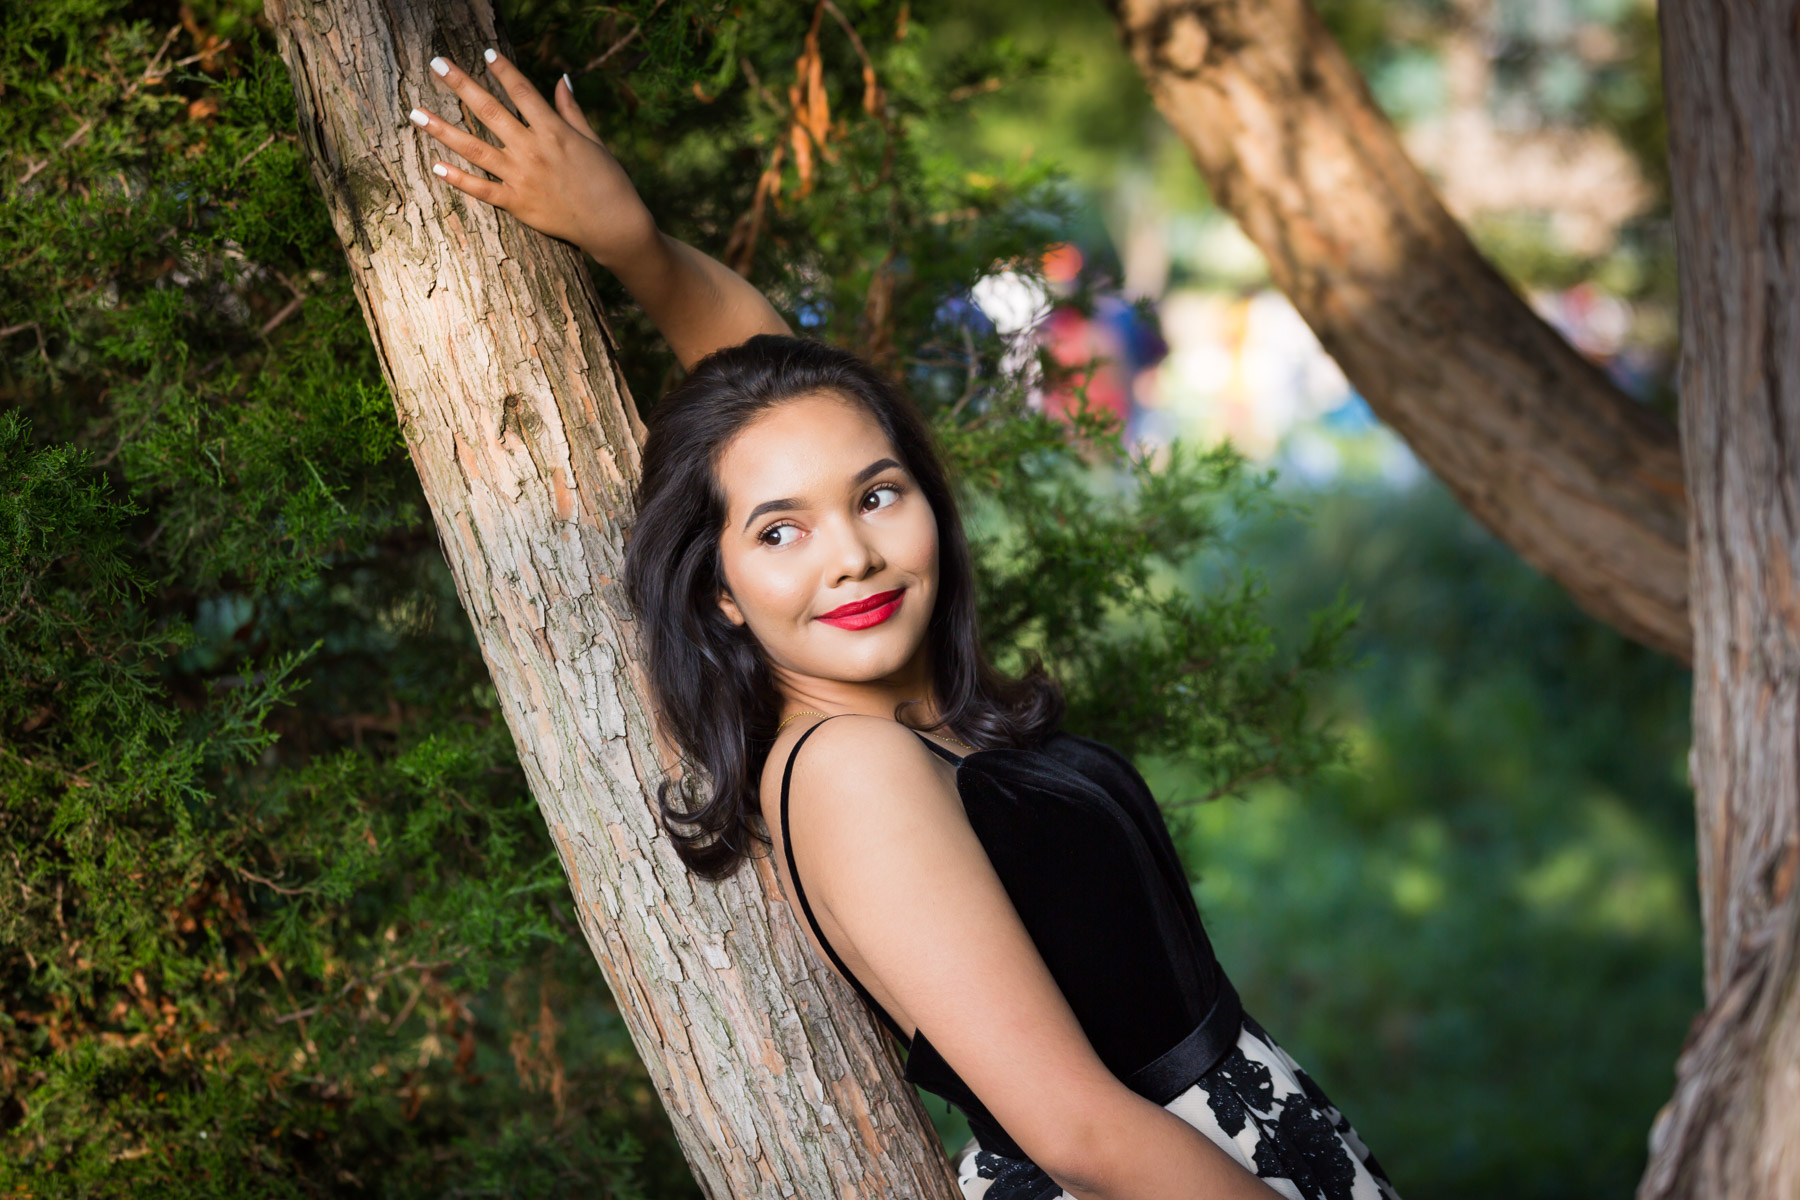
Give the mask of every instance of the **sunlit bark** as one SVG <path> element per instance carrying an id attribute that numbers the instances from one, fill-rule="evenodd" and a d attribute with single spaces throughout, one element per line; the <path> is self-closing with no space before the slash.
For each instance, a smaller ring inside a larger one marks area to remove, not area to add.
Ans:
<path id="1" fill-rule="evenodd" d="M 1691 506 L 1691 587 L 1694 615 L 1694 739 L 1691 768 L 1696 794 L 1707 1004 L 1679 1058 L 1675 1093 L 1658 1117 L 1639 1199 L 1763 1200 L 1800 1196 L 1800 869 L 1800 335 L 1800 155 L 1800 48 L 1792 6 L 1737 0 L 1666 0 L 1661 13 L 1681 306 L 1681 425 Z"/>
<path id="2" fill-rule="evenodd" d="M 267 8 L 298 94 L 301 133 L 352 267 L 356 290 L 464 607 L 473 623 L 531 788 L 561 856 L 581 925 L 705 1194 L 714 1197 L 958 1197 L 959 1192 L 931 1127 L 891 1048 L 855 997 L 811 955 L 764 859 L 722 887 L 692 880 L 652 818 L 653 787 L 676 763 L 655 737 L 620 572 L 642 434 L 580 253 L 446 187 L 429 173 L 433 152 L 405 119 L 414 103 L 443 113 L 455 100 L 429 83 L 428 58 L 440 52 L 475 70 L 484 46 L 504 46 L 483 0 L 440 0 L 390 5 L 371 0 L 271 0 Z"/>

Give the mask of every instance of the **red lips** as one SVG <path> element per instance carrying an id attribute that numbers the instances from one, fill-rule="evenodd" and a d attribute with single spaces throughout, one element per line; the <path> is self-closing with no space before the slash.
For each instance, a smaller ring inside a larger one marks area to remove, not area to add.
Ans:
<path id="1" fill-rule="evenodd" d="M 841 629 L 853 631 L 871 628 L 885 622 L 901 608 L 905 588 L 882 593 L 844 605 L 816 618 Z"/>
<path id="2" fill-rule="evenodd" d="M 900 594 L 904 589 L 895 589 L 890 591 L 876 594 L 861 600 L 851 602 L 820 615 L 821 619 L 839 618 L 865 612 L 887 604 Z"/>

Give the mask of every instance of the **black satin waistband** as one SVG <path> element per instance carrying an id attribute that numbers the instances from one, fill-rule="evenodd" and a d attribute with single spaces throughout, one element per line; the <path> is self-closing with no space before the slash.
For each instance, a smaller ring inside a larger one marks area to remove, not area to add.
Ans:
<path id="1" fill-rule="evenodd" d="M 1160 1105 L 1165 1105 L 1188 1088 L 1216 1064 L 1237 1042 L 1244 1015 L 1240 999 L 1230 981 L 1220 972 L 1221 989 L 1212 1006 L 1195 1028 L 1178 1043 L 1149 1063 L 1134 1071 L 1123 1080 L 1131 1090 Z"/>

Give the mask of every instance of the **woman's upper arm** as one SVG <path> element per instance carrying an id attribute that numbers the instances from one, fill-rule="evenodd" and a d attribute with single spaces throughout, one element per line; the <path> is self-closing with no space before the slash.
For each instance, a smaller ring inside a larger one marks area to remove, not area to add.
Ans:
<path id="1" fill-rule="evenodd" d="M 812 736 L 794 766 L 789 815 L 793 848 L 810 902 L 828 912 L 862 961 L 955 1071 L 1030 1156 L 1054 1176 L 1057 1163 L 1079 1161 L 1091 1132 L 1102 1127 L 1130 1095 L 1094 1051 L 1022 922 L 967 818 L 956 788 L 914 732 L 880 718 L 849 716 L 831 722 Z"/>

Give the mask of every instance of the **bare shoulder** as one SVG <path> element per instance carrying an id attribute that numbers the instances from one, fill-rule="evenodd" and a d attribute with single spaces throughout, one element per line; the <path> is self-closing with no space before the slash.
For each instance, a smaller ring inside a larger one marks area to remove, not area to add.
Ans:
<path id="1" fill-rule="evenodd" d="M 813 811 L 824 806 L 832 812 L 858 812 L 875 803 L 891 809 L 894 797 L 910 798 L 927 805 L 955 797 L 954 780 L 918 734 L 894 720 L 858 714 L 846 714 L 788 730 L 774 744 L 765 763 L 761 788 L 766 816 L 776 822 L 783 778 L 792 763 L 789 803 L 792 820 L 813 824 Z M 806 744 L 796 757 L 793 750 L 803 736 Z M 818 803 L 829 796 L 829 806 Z"/>
<path id="2" fill-rule="evenodd" d="M 845 714 L 815 724 L 821 727 L 807 740 L 805 752 L 796 763 L 796 776 L 810 764 L 826 763 L 844 766 L 880 764 L 897 767 L 937 762 L 916 732 L 891 719 L 857 714 Z"/>

